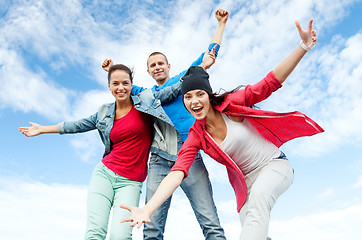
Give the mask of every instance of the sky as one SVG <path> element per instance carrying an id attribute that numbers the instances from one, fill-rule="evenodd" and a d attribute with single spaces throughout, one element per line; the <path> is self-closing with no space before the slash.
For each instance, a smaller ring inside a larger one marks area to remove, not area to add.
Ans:
<path id="1" fill-rule="evenodd" d="M 112 102 L 113 98 L 107 87 L 107 76 L 100 66 L 106 57 L 134 68 L 135 74 L 134 85 L 152 87 L 155 81 L 146 73 L 146 59 L 151 52 L 160 51 L 166 54 L 171 65 L 171 76 L 185 70 L 206 49 L 218 25 L 213 13 L 220 7 L 230 12 L 217 62 L 209 71 L 212 88 L 230 90 L 239 85 L 255 83 L 271 71 L 298 46 L 300 40 L 294 21 L 299 19 L 304 29 L 312 17 L 318 36 L 318 43 L 302 60 L 281 88 L 258 106 L 262 109 L 281 112 L 301 111 L 317 122 L 326 132 L 310 137 L 292 140 L 281 147 L 293 165 L 295 173 L 293 184 L 278 200 L 272 211 L 269 234 L 273 240 L 321 240 L 360 239 L 362 232 L 362 90 L 362 1 L 352 0 L 273 0 L 227 0 L 223 1 L 195 0 L 154 1 L 150 0 L 121 1 L 35 0 L 0 0 L 0 223 L 0 234 L 4 240 L 43 239 L 81 239 L 85 232 L 87 187 L 93 168 L 101 159 L 104 148 L 96 131 L 73 135 L 50 134 L 29 138 L 17 131 L 20 126 L 28 126 L 29 121 L 45 125 L 52 125 L 62 121 L 75 120 L 92 115 L 102 103 Z M 204 155 L 204 160 L 210 175 L 219 216 L 227 238 L 231 240 L 238 239 L 241 227 L 236 209 L 235 197 L 223 166 Z M 181 190 L 177 190 L 173 197 L 165 234 L 165 239 L 202 239 L 202 234 L 187 199 Z M 142 229 L 134 229 L 134 239 L 141 239 Z M 145 190 L 142 192 L 140 206 L 144 205 Z"/>

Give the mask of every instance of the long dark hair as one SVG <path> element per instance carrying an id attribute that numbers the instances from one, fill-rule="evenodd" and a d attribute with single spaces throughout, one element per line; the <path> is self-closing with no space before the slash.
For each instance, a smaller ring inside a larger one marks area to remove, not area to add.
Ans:
<path id="1" fill-rule="evenodd" d="M 228 91 L 223 90 L 225 89 L 220 89 L 218 93 L 208 93 L 211 105 L 214 106 L 216 106 L 222 103 L 227 95 L 231 93 L 233 93 L 241 89 L 241 88 L 245 88 L 245 85 L 239 85 L 238 87 L 234 88 L 235 89 Z M 257 106 L 253 105 L 248 107 L 254 108 L 258 108 Z M 220 92 L 223 91 L 223 93 Z"/>

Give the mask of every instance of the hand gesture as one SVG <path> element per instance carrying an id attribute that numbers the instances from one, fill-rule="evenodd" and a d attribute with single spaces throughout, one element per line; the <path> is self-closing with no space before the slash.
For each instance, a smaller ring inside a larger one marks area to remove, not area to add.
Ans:
<path id="1" fill-rule="evenodd" d="M 121 221 L 121 223 L 127 222 L 131 222 L 130 225 L 131 226 L 133 227 L 137 225 L 137 228 L 140 228 L 142 224 L 143 223 L 147 223 L 151 222 L 150 218 L 150 214 L 145 210 L 144 209 L 132 206 L 124 205 L 126 204 L 121 204 L 120 207 L 121 208 L 125 209 L 131 212 L 131 216 L 127 218 L 123 218 Z"/>
<path id="2" fill-rule="evenodd" d="M 219 23 L 226 23 L 229 15 L 228 11 L 227 11 L 223 9 L 218 9 L 217 11 L 216 9 L 215 16 Z"/>
<path id="3" fill-rule="evenodd" d="M 114 66 L 113 65 L 113 61 L 110 59 L 105 59 L 102 65 L 102 68 L 107 72 L 109 71 L 110 67 Z"/>
<path id="4" fill-rule="evenodd" d="M 217 45 L 215 45 L 210 52 L 208 51 L 206 51 L 203 57 L 202 63 L 201 64 L 201 68 L 202 66 L 204 70 L 206 70 L 212 66 L 215 62 L 215 50 Z"/>
<path id="5" fill-rule="evenodd" d="M 38 124 L 30 122 L 28 123 L 33 127 L 21 127 L 20 126 L 19 131 L 22 133 L 26 136 L 29 137 L 36 136 L 42 133 L 40 130 L 42 126 Z"/>
<path id="6" fill-rule="evenodd" d="M 297 19 L 295 22 L 295 23 L 302 41 L 307 46 L 308 50 L 310 50 L 314 47 L 317 42 L 317 38 L 316 31 L 312 26 L 313 20 L 312 18 L 309 22 L 309 26 L 308 30 L 305 30 L 301 28 L 300 23 Z"/>

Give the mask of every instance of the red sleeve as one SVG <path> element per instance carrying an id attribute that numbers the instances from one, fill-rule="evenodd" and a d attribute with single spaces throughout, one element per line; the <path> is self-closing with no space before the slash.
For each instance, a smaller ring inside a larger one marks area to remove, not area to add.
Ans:
<path id="1" fill-rule="evenodd" d="M 185 176 L 184 175 L 184 179 L 188 177 L 188 172 L 198 152 L 201 148 L 200 138 L 199 137 L 193 129 L 191 127 L 188 137 L 181 148 L 178 154 L 178 157 L 176 161 L 174 166 L 172 167 L 171 171 L 183 171 Z"/>
<path id="2" fill-rule="evenodd" d="M 283 86 L 278 79 L 274 75 L 272 71 L 267 74 L 267 76 L 257 83 L 252 85 L 248 85 L 243 89 L 235 92 L 228 95 L 224 102 L 231 103 L 238 105 L 246 106 L 248 107 L 253 105 L 264 100 L 270 96 L 273 92 Z"/>

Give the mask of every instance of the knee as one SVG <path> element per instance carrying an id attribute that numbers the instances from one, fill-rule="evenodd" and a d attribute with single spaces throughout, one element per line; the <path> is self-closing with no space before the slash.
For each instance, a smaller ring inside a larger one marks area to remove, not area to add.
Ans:
<path id="1" fill-rule="evenodd" d="M 258 209 L 263 211 L 270 212 L 274 205 L 276 200 L 273 196 L 272 194 L 271 194 L 267 191 L 255 190 L 250 194 L 249 205 L 250 203 L 249 207 Z"/>
<path id="2" fill-rule="evenodd" d="M 85 240 L 101 240 L 106 238 L 107 231 L 108 230 L 102 227 L 93 227 L 95 228 L 88 229 L 85 236 Z"/>
<path id="3" fill-rule="evenodd" d="M 110 240 L 132 240 L 132 227 L 130 227 L 129 223 L 122 223 L 116 227 L 113 225 L 111 230 L 110 231 Z"/>

